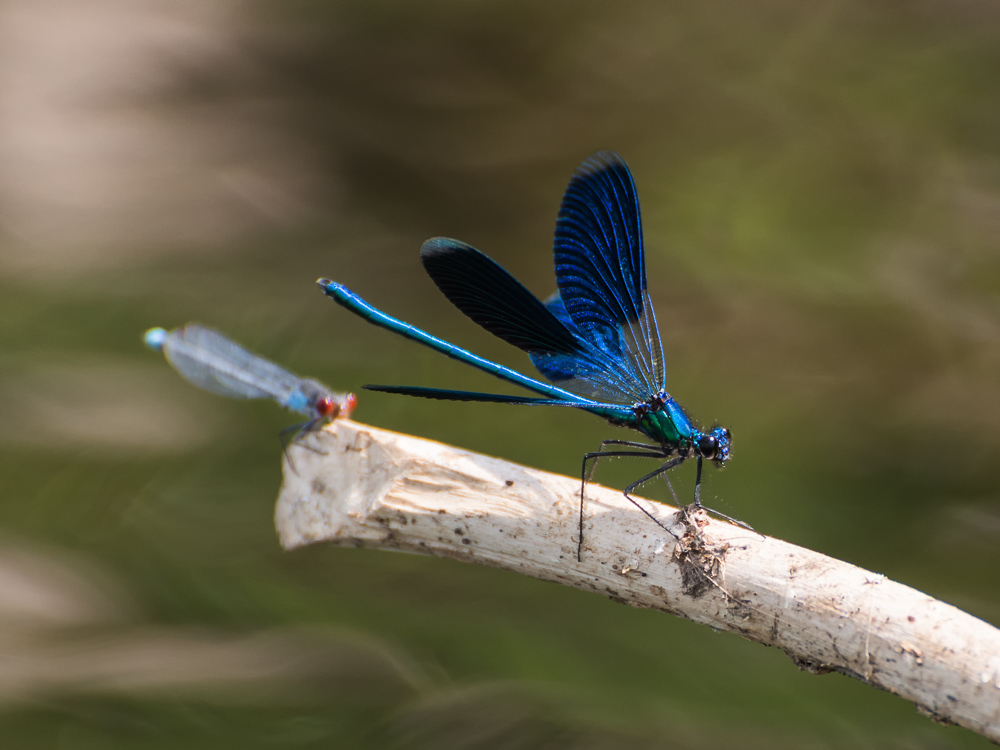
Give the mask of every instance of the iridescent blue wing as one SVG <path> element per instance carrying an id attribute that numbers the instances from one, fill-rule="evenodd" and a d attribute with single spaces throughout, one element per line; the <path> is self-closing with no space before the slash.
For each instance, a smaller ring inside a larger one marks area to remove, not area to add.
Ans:
<path id="1" fill-rule="evenodd" d="M 546 308 L 561 322 L 568 328 L 580 334 L 569 314 L 562 300 L 558 290 L 547 298 L 544 303 Z"/>
<path id="2" fill-rule="evenodd" d="M 634 394 L 639 402 L 665 388 L 663 352 L 654 312 L 646 287 L 642 227 L 638 196 L 628 167 L 618 155 L 611 152 L 598 152 L 582 163 L 575 172 L 564 195 L 557 221 L 554 246 L 556 274 L 561 304 L 579 334 L 612 357 L 631 379 L 642 384 L 642 392 Z"/>
<path id="3" fill-rule="evenodd" d="M 428 274 L 448 299 L 473 320 L 501 339 L 526 351 L 545 351 L 570 355 L 578 353 L 581 343 L 537 298 L 496 262 L 470 245 L 449 238 L 432 238 L 421 246 L 420 258 Z"/>
<path id="4" fill-rule="evenodd" d="M 646 385 L 630 371 L 622 368 L 618 359 L 590 341 L 586 333 L 579 328 L 568 314 L 559 292 L 555 292 L 544 303 L 548 311 L 577 338 L 580 349 L 587 354 L 572 357 L 558 356 L 551 353 L 528 352 L 533 363 L 543 375 L 570 391 L 599 400 L 631 404 L 646 399 Z M 595 362 L 601 362 L 600 368 L 591 365 Z"/>
<path id="5" fill-rule="evenodd" d="M 495 335 L 527 352 L 535 365 L 544 376 L 558 385 L 569 384 L 572 391 L 598 397 L 605 402 L 633 404 L 637 399 L 635 394 L 642 392 L 643 384 L 622 369 L 619 363 L 605 351 L 579 335 L 579 331 L 558 304 L 544 304 L 492 259 L 469 245 L 452 239 L 436 238 L 426 241 L 421 249 L 421 259 L 428 273 L 447 298 L 474 321 Z"/>

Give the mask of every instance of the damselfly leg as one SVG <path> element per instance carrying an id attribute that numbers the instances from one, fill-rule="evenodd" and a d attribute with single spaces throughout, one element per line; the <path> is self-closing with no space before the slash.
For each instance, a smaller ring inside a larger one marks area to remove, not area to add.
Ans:
<path id="1" fill-rule="evenodd" d="M 621 440 L 606 440 L 601 443 L 601 451 L 584 454 L 582 468 L 579 516 L 578 561 L 582 561 L 582 552 L 584 528 L 585 485 L 591 479 L 599 459 L 605 457 L 628 457 L 663 458 L 667 456 L 661 446 Z M 670 533 L 661 523 L 636 501 L 628 495 L 627 490 L 624 496 L 653 521 Z M 606 451 L 602 449 L 608 445 L 617 445 L 645 449 L 641 451 Z M 671 468 L 684 459 L 676 459 L 668 463 Z M 593 462 L 588 471 L 588 461 Z"/>
<path id="2" fill-rule="evenodd" d="M 298 475 L 297 470 L 290 456 L 288 449 L 291 444 L 295 443 L 298 438 L 304 434 L 318 430 L 326 421 L 328 421 L 326 417 L 321 417 L 287 427 L 283 429 L 279 432 L 279 440 L 281 444 L 283 453 L 288 464 L 294 473 Z M 301 441 L 298 445 L 319 455 L 329 455 L 326 451 L 320 450 Z"/>
<path id="3" fill-rule="evenodd" d="M 697 468 L 694 503 L 698 507 L 722 519 L 753 532 L 759 534 L 752 526 L 738 519 L 731 517 L 716 510 L 703 505 L 700 498 L 700 489 L 703 459 L 699 456 L 697 459 Z"/>

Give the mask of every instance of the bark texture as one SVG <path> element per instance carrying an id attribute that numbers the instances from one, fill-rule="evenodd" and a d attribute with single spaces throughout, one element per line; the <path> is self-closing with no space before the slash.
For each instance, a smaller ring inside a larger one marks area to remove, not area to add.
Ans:
<path id="1" fill-rule="evenodd" d="M 582 563 L 576 560 L 579 480 L 544 472 L 426 440 L 339 420 L 290 451 L 294 467 L 287 466 L 276 510 L 276 526 L 286 549 L 317 542 L 406 550 L 498 567 L 591 591 L 634 606 L 657 609 L 784 650 L 800 668 L 816 673 L 838 671 L 908 699 L 934 720 L 961 725 L 1000 743 L 1000 629 L 918 591 L 842 561 L 682 509 L 641 500 L 681 541 L 659 529 L 616 490 L 588 484 Z"/>

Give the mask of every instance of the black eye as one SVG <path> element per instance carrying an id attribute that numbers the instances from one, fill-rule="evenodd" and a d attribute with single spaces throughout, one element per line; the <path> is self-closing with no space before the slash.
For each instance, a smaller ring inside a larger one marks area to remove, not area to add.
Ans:
<path id="1" fill-rule="evenodd" d="M 709 435 L 705 435 L 698 439 L 698 446 L 699 452 L 704 458 L 713 459 L 716 455 L 718 448 L 718 444 L 716 438 Z"/>

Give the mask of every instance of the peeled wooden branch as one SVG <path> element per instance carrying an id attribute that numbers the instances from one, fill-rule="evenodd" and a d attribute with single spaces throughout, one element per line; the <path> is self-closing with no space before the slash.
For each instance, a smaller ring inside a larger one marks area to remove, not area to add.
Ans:
<path id="1" fill-rule="evenodd" d="M 579 480 L 547 473 L 422 439 L 339 420 L 292 451 L 294 470 L 287 469 L 276 509 L 276 523 L 282 544 L 288 549 L 318 541 L 407 550 L 494 566 L 592 591 L 630 605 L 657 609 L 783 649 L 799 667 L 816 673 L 838 671 L 908 699 L 934 720 L 961 725 L 1000 743 L 1000 629 L 915 590 L 849 564 L 694 513 L 651 502 L 644 505 L 683 541 L 679 542 L 657 527 L 617 491 L 588 484 L 583 562 L 576 559 Z"/>

